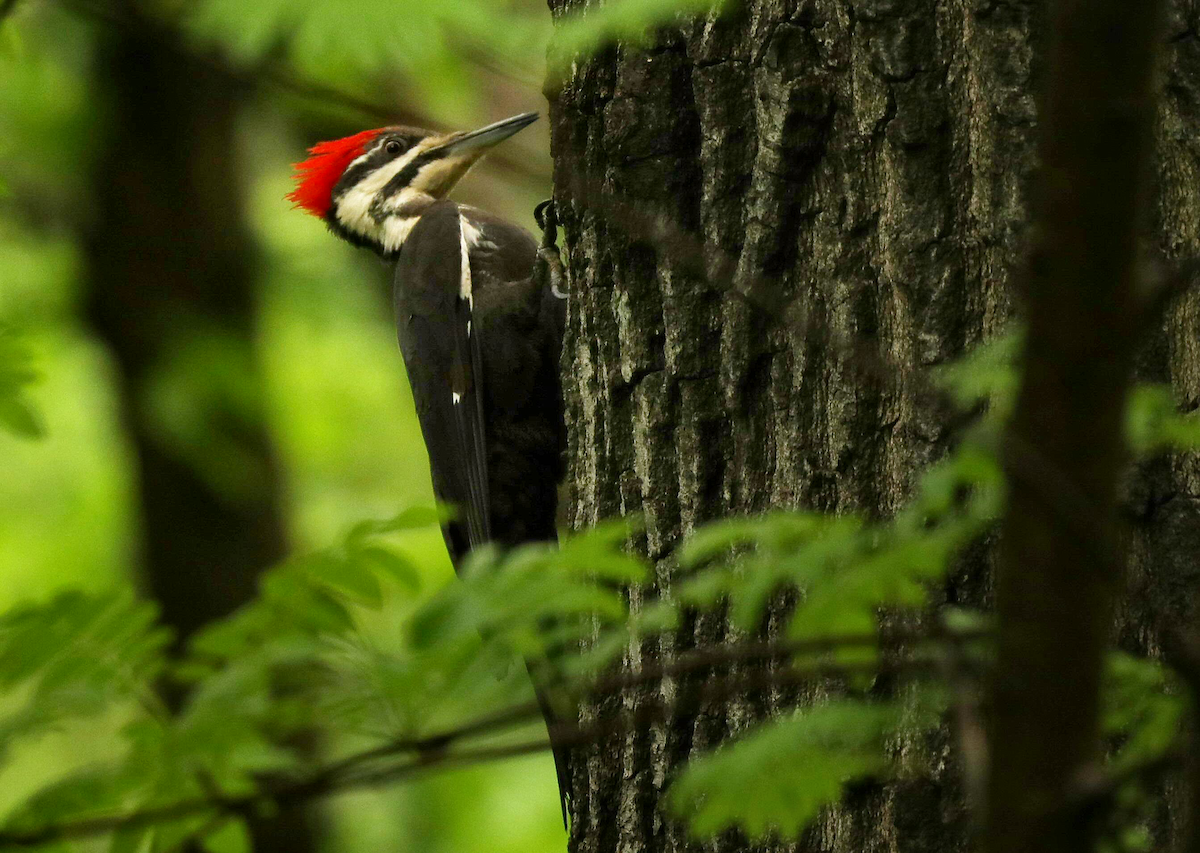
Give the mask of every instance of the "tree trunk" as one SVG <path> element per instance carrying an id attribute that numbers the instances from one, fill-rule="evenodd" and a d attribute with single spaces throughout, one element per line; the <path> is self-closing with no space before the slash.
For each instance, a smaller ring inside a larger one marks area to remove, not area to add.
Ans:
<path id="1" fill-rule="evenodd" d="M 563 361 L 568 412 L 572 526 L 582 527 L 613 516 L 641 512 L 660 590 L 672 584 L 671 549 L 695 526 L 716 517 L 788 506 L 889 516 L 906 502 L 921 471 L 946 451 L 951 425 L 921 392 L 920 374 L 999 330 L 1015 310 L 1008 274 L 1021 263 L 1035 155 L 1035 90 L 1044 17 L 1041 3 L 854 0 L 748 1 L 721 22 L 698 21 L 663 30 L 647 50 L 617 46 L 575 66 L 551 95 L 555 180 L 572 289 Z M 581 853 L 699 849 L 659 807 L 660 794 L 681 762 L 785 703 L 774 696 L 717 708 L 577 753 L 572 781 L 577 808 L 570 846 Z M 1200 537 L 1200 471 L 1194 458 L 1172 458 L 1150 465 L 1127 501 L 1137 519 L 1133 564 L 1136 597 L 1123 618 L 1124 638 L 1153 649 L 1160 623 L 1190 615 Z M 928 778 L 857 789 L 793 850 L 939 852 L 967 848 L 967 820 L 947 737 L 917 744 L 931 767 Z M 1172 257 L 1199 252 L 1200 56 L 1193 5 L 1176 3 L 1166 64 L 1167 93 L 1159 119 L 1156 242 Z M 1171 379 L 1192 407 L 1200 394 L 1200 351 L 1194 345 L 1198 301 L 1191 297 L 1174 309 L 1146 359 L 1146 368 Z M 992 550 L 979 548 L 945 590 L 950 601 L 986 603 Z M 626 662 L 727 638 L 723 621 L 702 617 L 668 645 L 631 650 Z M 614 701 L 628 707 L 677 695 L 681 685 L 664 684 L 661 695 L 630 693 Z M 586 6 L 579 0 L 550 0 L 555 17 Z M 744 849 L 733 836 L 704 849 Z"/>
<path id="2" fill-rule="evenodd" d="M 92 174 L 95 217 L 85 240 L 89 280 L 88 318 L 114 358 L 125 429 L 137 455 L 143 579 L 181 645 L 199 627 L 230 613 L 256 596 L 258 574 L 285 555 L 282 487 L 262 408 L 263 395 L 253 353 L 255 329 L 254 254 L 243 220 L 243 189 L 237 156 L 236 121 L 241 97 L 216 64 L 206 63 L 174 43 L 175 34 L 144 19 L 132 3 L 118 3 L 118 24 L 102 33 L 98 73 L 109 116 Z M 305 816 L 295 810 L 250 822 L 257 850 L 304 853 L 315 848 Z M 184 697 L 172 694 L 167 699 L 176 706 Z"/>

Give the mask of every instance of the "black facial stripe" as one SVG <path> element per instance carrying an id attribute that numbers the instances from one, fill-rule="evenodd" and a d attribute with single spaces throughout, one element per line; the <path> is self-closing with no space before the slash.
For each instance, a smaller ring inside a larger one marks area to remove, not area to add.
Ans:
<path id="1" fill-rule="evenodd" d="M 379 198 L 388 198 L 410 184 L 417 175 L 423 166 L 441 157 L 439 150 L 435 149 L 417 155 L 413 160 L 402 168 L 384 187 Z"/>
<path id="2" fill-rule="evenodd" d="M 338 197 L 347 190 L 355 185 L 382 164 L 375 162 L 376 158 L 373 156 L 347 169 L 339 180 L 333 192 L 334 198 Z"/>
<path id="3" fill-rule="evenodd" d="M 367 157 L 346 170 L 335 185 L 332 195 L 335 200 L 368 175 L 410 150 L 422 137 L 414 135 L 400 134 L 392 132 L 381 135 Z M 402 147 L 400 151 L 395 153 L 386 152 L 387 144 L 392 141 L 399 141 Z"/>

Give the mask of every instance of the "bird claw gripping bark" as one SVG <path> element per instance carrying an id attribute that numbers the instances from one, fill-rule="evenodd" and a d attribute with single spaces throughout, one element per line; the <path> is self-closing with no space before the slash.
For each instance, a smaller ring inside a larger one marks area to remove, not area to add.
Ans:
<path id="1" fill-rule="evenodd" d="M 555 202 L 550 198 L 536 205 L 534 212 L 535 219 L 542 232 L 542 240 L 538 250 L 538 256 L 540 261 L 539 275 L 543 276 L 542 282 L 548 286 L 556 298 L 565 300 L 567 296 L 564 268 L 557 245 L 557 234 L 558 222 Z"/>

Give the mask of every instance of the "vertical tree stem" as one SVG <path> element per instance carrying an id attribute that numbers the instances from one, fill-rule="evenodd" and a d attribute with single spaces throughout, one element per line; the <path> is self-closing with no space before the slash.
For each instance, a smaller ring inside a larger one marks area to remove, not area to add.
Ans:
<path id="1" fill-rule="evenodd" d="M 1006 459 L 1011 485 L 998 577 L 999 657 L 993 692 L 987 847 L 996 853 L 1066 853 L 1091 849 L 1091 834 L 1072 797 L 1080 780 L 1099 756 L 1099 691 L 1102 661 L 1110 630 L 1112 604 L 1122 578 L 1115 521 L 1115 486 L 1125 459 L 1121 433 L 1123 410 L 1139 328 L 1139 300 L 1135 270 L 1154 110 L 1151 91 L 1160 2 L 1131 5 L 1119 0 L 1058 0 L 1051 4 L 1047 76 L 1040 118 L 1041 169 L 1035 205 L 1035 236 L 1023 293 L 1029 328 L 1023 384 L 1007 438 Z"/>

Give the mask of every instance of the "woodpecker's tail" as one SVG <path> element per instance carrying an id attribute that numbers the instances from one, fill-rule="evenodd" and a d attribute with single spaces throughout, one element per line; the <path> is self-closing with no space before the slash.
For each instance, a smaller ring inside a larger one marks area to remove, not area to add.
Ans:
<path id="1" fill-rule="evenodd" d="M 527 669 L 534 684 L 535 695 L 545 721 L 551 741 L 551 748 L 555 766 L 564 829 L 569 833 L 570 829 L 570 780 L 569 749 L 555 744 L 555 731 L 559 719 L 545 691 L 536 686 L 538 680 L 533 668 L 527 660 Z"/>

